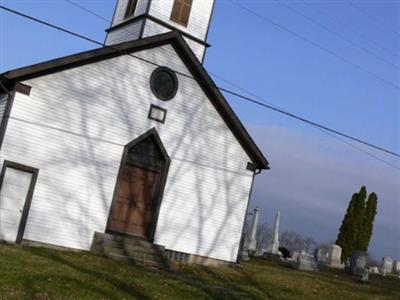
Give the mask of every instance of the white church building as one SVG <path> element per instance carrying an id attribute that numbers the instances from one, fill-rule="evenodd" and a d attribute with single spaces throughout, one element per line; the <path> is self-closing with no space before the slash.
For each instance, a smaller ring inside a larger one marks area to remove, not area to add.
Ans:
<path id="1" fill-rule="evenodd" d="M 91 251 L 96 233 L 144 240 L 171 252 L 228 262 L 237 262 L 248 204 L 255 174 L 269 166 L 267 161 L 202 65 L 208 45 L 206 41 L 215 0 L 119 0 L 106 38 L 104 47 L 1 73 L 0 102 L 0 240 L 12 243 L 33 244 Z"/>

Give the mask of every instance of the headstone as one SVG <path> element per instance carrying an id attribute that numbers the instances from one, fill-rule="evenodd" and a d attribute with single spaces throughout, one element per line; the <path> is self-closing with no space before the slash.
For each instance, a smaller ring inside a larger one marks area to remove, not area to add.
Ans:
<path id="1" fill-rule="evenodd" d="M 262 248 L 263 249 L 258 249 L 255 253 L 254 255 L 257 257 L 259 257 L 263 256 L 266 251 L 266 249 Z"/>
<path id="2" fill-rule="evenodd" d="M 279 235 L 280 217 L 280 211 L 278 211 L 276 215 L 274 229 L 274 233 L 272 241 L 269 244 L 267 248 L 266 252 L 273 254 L 278 254 L 279 250 Z"/>
<path id="3" fill-rule="evenodd" d="M 379 274 L 380 272 L 379 273 L 379 268 L 376 266 L 371 266 L 369 270 L 371 274 Z"/>
<path id="4" fill-rule="evenodd" d="M 351 262 L 351 256 L 347 258 L 345 262 L 345 268 L 346 270 L 350 270 Z"/>
<path id="5" fill-rule="evenodd" d="M 317 271 L 319 270 L 317 264 L 316 260 L 315 260 L 314 256 L 306 254 L 299 254 L 297 258 L 297 262 L 296 267 L 298 270 L 313 271 Z"/>
<path id="6" fill-rule="evenodd" d="M 259 215 L 259 211 L 260 211 L 258 207 L 257 206 L 254 210 L 253 218 L 250 235 L 250 239 L 249 244 L 247 249 L 250 251 L 255 252 L 257 248 L 257 242 L 256 238 L 258 223 Z"/>
<path id="7" fill-rule="evenodd" d="M 333 268 L 342 269 L 345 267 L 344 266 L 341 262 L 341 258 L 342 248 L 339 246 L 334 244 L 329 247 L 327 261 L 326 259 L 326 264 L 327 266 Z"/>
<path id="8" fill-rule="evenodd" d="M 393 273 L 400 274 L 400 261 L 395 261 L 393 265 Z"/>
<path id="9" fill-rule="evenodd" d="M 248 251 L 247 249 L 243 249 L 242 253 L 242 257 L 241 260 L 245 261 L 249 261 L 250 257 L 249 259 Z"/>
<path id="10" fill-rule="evenodd" d="M 292 260 L 297 261 L 298 257 L 300 253 L 297 251 L 291 251 L 290 256 Z"/>
<path id="11" fill-rule="evenodd" d="M 325 248 L 318 248 L 315 253 L 315 257 L 318 263 L 322 263 L 322 264 L 326 263 L 328 256 L 328 250 Z"/>
<path id="12" fill-rule="evenodd" d="M 381 271 L 383 275 L 384 276 L 391 273 L 393 269 L 393 259 L 391 257 L 387 256 L 386 256 L 382 258 L 382 260 Z"/>
<path id="13" fill-rule="evenodd" d="M 365 269 L 360 280 L 362 283 L 367 283 L 369 279 L 369 271 L 366 269 Z"/>
<path id="14" fill-rule="evenodd" d="M 358 276 L 362 276 L 363 273 L 366 267 L 367 261 L 367 254 L 364 252 L 358 251 L 354 251 L 351 256 L 350 261 L 350 270 L 351 274 Z"/>

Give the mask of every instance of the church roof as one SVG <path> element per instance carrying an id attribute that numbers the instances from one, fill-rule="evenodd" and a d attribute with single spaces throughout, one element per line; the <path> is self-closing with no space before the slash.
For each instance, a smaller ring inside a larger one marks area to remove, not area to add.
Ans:
<path id="1" fill-rule="evenodd" d="M 220 91 L 180 34 L 175 31 L 146 38 L 122 43 L 104 47 L 84 52 L 17 69 L 6 72 L 0 75 L 1 80 L 8 84 L 19 82 L 71 68 L 111 58 L 130 53 L 168 44 L 171 44 L 174 48 L 219 113 L 254 163 L 260 169 L 268 169 L 268 162 L 232 109 Z"/>

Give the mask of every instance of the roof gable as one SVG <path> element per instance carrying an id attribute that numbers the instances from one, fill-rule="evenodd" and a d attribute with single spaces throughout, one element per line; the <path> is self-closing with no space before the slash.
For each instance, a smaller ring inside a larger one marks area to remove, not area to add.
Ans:
<path id="1" fill-rule="evenodd" d="M 168 44 L 171 44 L 193 76 L 205 93 L 246 152 L 259 169 L 268 169 L 268 162 L 260 150 L 250 136 L 219 90 L 202 65 L 179 33 L 175 32 L 168 33 L 137 40 L 122 43 L 76 54 L 21 68 L 9 71 L 1 74 L 1 80 L 9 84 L 26 80 L 68 69 L 123 55 L 127 55 L 134 52 Z"/>

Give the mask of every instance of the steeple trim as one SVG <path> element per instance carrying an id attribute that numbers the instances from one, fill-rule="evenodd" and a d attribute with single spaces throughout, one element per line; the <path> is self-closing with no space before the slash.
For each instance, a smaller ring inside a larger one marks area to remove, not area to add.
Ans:
<path id="1" fill-rule="evenodd" d="M 146 13 L 132 18 L 127 19 L 127 20 L 120 23 L 105 30 L 108 33 L 112 31 L 125 26 L 131 23 L 133 23 L 146 18 L 155 22 L 163 26 L 164 26 L 173 31 L 178 31 L 181 35 L 191 39 L 203 45 L 208 48 L 211 45 L 198 38 L 167 23 L 153 16 Z M 139 37 L 142 38 L 142 36 Z"/>

